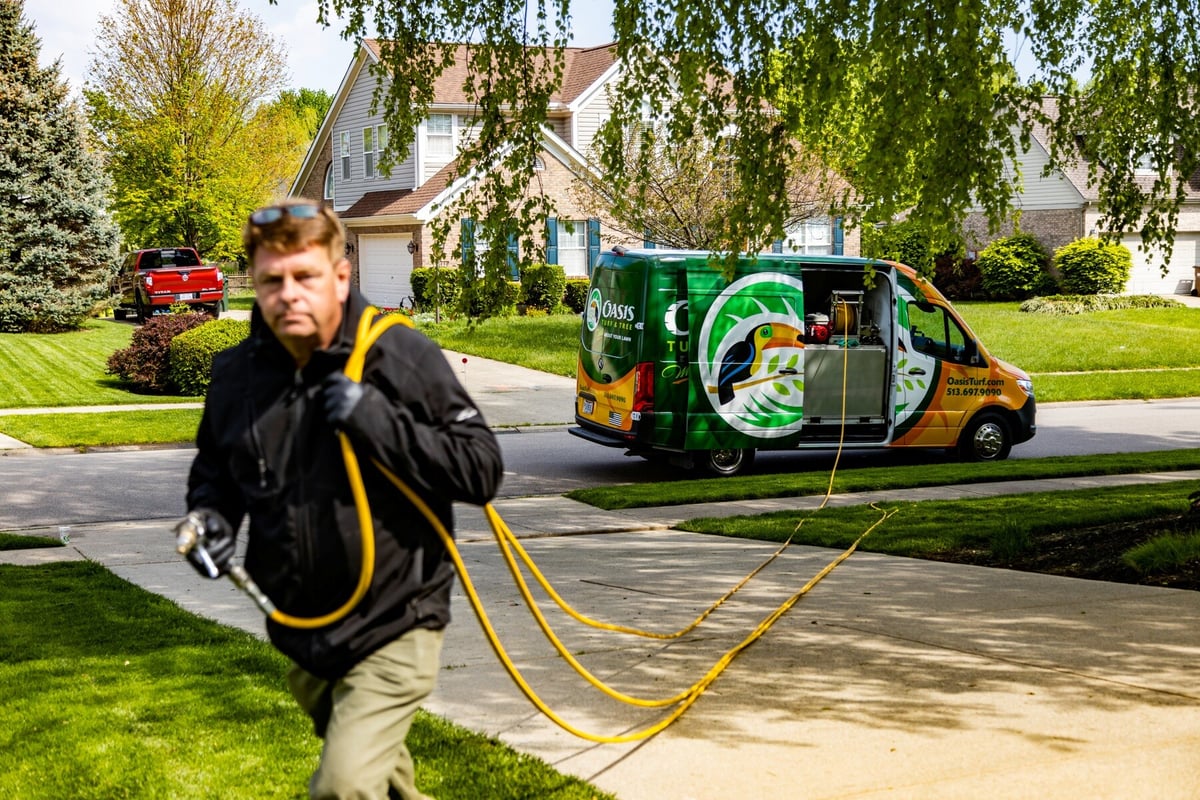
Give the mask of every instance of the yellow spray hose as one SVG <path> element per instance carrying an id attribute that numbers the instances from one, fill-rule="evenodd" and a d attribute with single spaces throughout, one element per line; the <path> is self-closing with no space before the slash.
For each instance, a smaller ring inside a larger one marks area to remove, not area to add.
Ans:
<path id="1" fill-rule="evenodd" d="M 534 600 L 509 548 L 513 546 L 543 587 L 567 613 L 596 627 L 658 639 L 677 638 L 692 630 L 786 549 L 792 538 L 689 625 L 672 634 L 658 634 L 592 620 L 571 609 L 552 588 L 490 503 L 483 508 L 509 567 L 524 598 L 548 639 L 577 672 L 600 691 L 622 702 L 643 707 L 660 707 L 679 704 L 668 716 L 648 728 L 618 736 L 600 736 L 577 729 L 549 708 L 529 685 L 505 651 L 483 607 L 451 535 L 427 504 L 402 480 L 375 459 L 375 466 L 416 506 L 436 530 L 452 560 L 487 639 L 505 669 L 530 702 L 555 723 L 575 736 L 599 743 L 621 743 L 641 740 L 657 734 L 678 719 L 740 652 L 759 638 L 806 593 L 856 550 L 861 540 L 895 512 L 883 512 L 881 518 L 863 533 L 843 553 L 758 624 L 744 640 L 724 654 L 699 681 L 673 697 L 653 700 L 637 698 L 615 691 L 597 679 L 573 657 L 554 634 Z M 341 619 L 357 605 L 370 587 L 374 570 L 374 534 L 368 502 L 356 454 L 345 434 L 338 432 L 339 439 L 359 519 L 362 544 L 362 566 L 357 587 L 344 604 L 330 614 L 309 618 L 296 617 L 275 609 L 269 615 L 275 622 L 297 628 L 319 628 Z M 355 345 L 344 371 L 355 382 L 361 379 L 366 354 L 386 329 L 395 324 L 413 325 L 404 315 L 389 315 L 372 324 L 377 311 L 370 307 L 360 320 Z M 821 508 L 827 503 L 833 484 L 833 475 Z"/>
<path id="2" fill-rule="evenodd" d="M 862 540 L 896 511 L 883 511 L 881 518 L 856 539 L 854 543 L 809 581 L 798 591 L 761 621 L 747 637 L 724 654 L 702 678 L 677 697 L 664 701 L 640 701 L 620 695 L 597 681 L 591 682 L 609 696 L 637 705 L 658 706 L 679 702 L 678 706 L 659 722 L 637 731 L 617 736 L 603 736 L 584 731 L 572 725 L 546 705 L 524 679 L 518 667 L 512 662 L 499 639 L 475 590 L 465 566 L 451 536 L 424 501 L 400 479 L 378 463 L 374 462 L 397 488 L 428 518 L 446 547 L 459 574 L 465 592 L 478 618 L 490 645 L 506 670 L 528 700 L 553 722 L 577 737 L 599 743 L 627 743 L 648 738 L 662 731 L 680 717 L 719 676 L 738 654 L 758 639 L 804 595 L 856 550 Z M 574 667 L 578 663 L 559 644 L 559 653 L 569 658 Z M 557 642 L 544 625 L 544 630 Z M 526 592 L 527 602 L 531 601 Z"/>

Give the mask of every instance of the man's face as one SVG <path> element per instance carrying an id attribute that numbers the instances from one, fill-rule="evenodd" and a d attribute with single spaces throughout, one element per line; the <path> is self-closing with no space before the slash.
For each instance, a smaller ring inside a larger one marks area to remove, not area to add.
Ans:
<path id="1" fill-rule="evenodd" d="M 301 251 L 284 254 L 264 249 L 256 251 L 252 272 L 257 302 L 267 324 L 300 366 L 304 365 L 315 350 L 331 345 L 342 320 L 342 306 L 349 293 L 350 279 L 350 264 L 345 258 L 332 262 L 327 248 L 314 244 Z"/>

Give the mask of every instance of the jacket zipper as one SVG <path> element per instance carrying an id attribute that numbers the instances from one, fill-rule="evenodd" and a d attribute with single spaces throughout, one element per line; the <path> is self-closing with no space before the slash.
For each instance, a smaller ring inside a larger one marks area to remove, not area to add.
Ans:
<path id="1" fill-rule="evenodd" d="M 308 438 L 302 426 L 305 417 L 306 395 L 302 371 L 298 368 L 294 374 L 290 413 L 291 423 L 288 434 L 291 438 L 293 475 L 295 489 L 296 505 L 296 539 L 297 553 L 301 575 L 306 579 L 313 574 L 313 546 L 308 503 L 304 502 L 307 495 L 307 488 L 305 484 L 305 465 L 308 460 Z"/>
<path id="2" fill-rule="evenodd" d="M 247 361 L 248 371 L 246 386 L 247 410 L 249 417 L 249 430 L 253 449 L 257 459 L 259 482 L 259 490 L 266 490 L 268 486 L 267 475 L 267 464 L 259 435 L 257 419 L 257 411 L 253 392 L 249 390 L 253 377 L 255 358 L 258 352 L 254 351 Z"/>

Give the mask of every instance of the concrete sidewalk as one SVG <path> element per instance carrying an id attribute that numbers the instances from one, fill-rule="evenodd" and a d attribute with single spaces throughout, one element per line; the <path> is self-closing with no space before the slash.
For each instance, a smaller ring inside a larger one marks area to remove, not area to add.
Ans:
<path id="1" fill-rule="evenodd" d="M 594 744 L 564 731 L 537 712 L 503 672 L 460 590 L 430 711 L 492 736 L 628 800 L 881 797 L 922 798 L 1194 798 L 1200 783 L 1200 691 L 1194 669 L 1200 654 L 1200 593 L 1105 583 L 858 553 L 832 573 L 730 666 L 678 723 L 645 743 Z M 660 631 L 678 630 L 763 560 L 775 546 L 669 530 L 678 519 L 814 506 L 820 497 L 608 512 L 559 497 L 505 500 L 496 507 L 564 598 L 590 617 Z M 693 633 L 669 643 L 582 628 L 545 601 L 542 606 L 567 648 L 595 674 L 629 695 L 671 697 L 702 676 L 717 660 L 837 554 L 824 548 L 792 547 Z M 661 719 L 663 712 L 620 705 L 587 686 L 547 644 L 518 597 L 478 508 L 457 509 L 461 553 L 501 640 L 536 692 L 571 725 L 604 736 L 639 730 Z M 263 635 L 262 616 L 229 583 L 200 580 L 171 550 L 170 519 L 73 527 L 70 548 L 0 553 L 0 563 L 36 564 L 59 558 L 88 558 L 196 613 Z M 1200 477 L 1199 473 L 927 488 L 925 498 Z M 834 497 L 837 504 L 889 498 L 893 493 Z"/>

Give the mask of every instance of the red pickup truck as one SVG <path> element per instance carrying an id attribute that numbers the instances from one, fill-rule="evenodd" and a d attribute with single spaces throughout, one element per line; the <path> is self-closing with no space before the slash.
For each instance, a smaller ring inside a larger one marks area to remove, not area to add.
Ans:
<path id="1" fill-rule="evenodd" d="M 225 308 L 226 301 L 224 276 L 218 267 L 202 263 L 196 250 L 189 247 L 140 249 L 125 256 L 115 283 L 114 294 L 119 295 L 114 306 L 114 318 L 123 320 L 132 311 L 140 324 L 157 311 L 166 311 L 172 304 L 185 303 L 198 310 L 206 310 L 216 318 Z"/>

